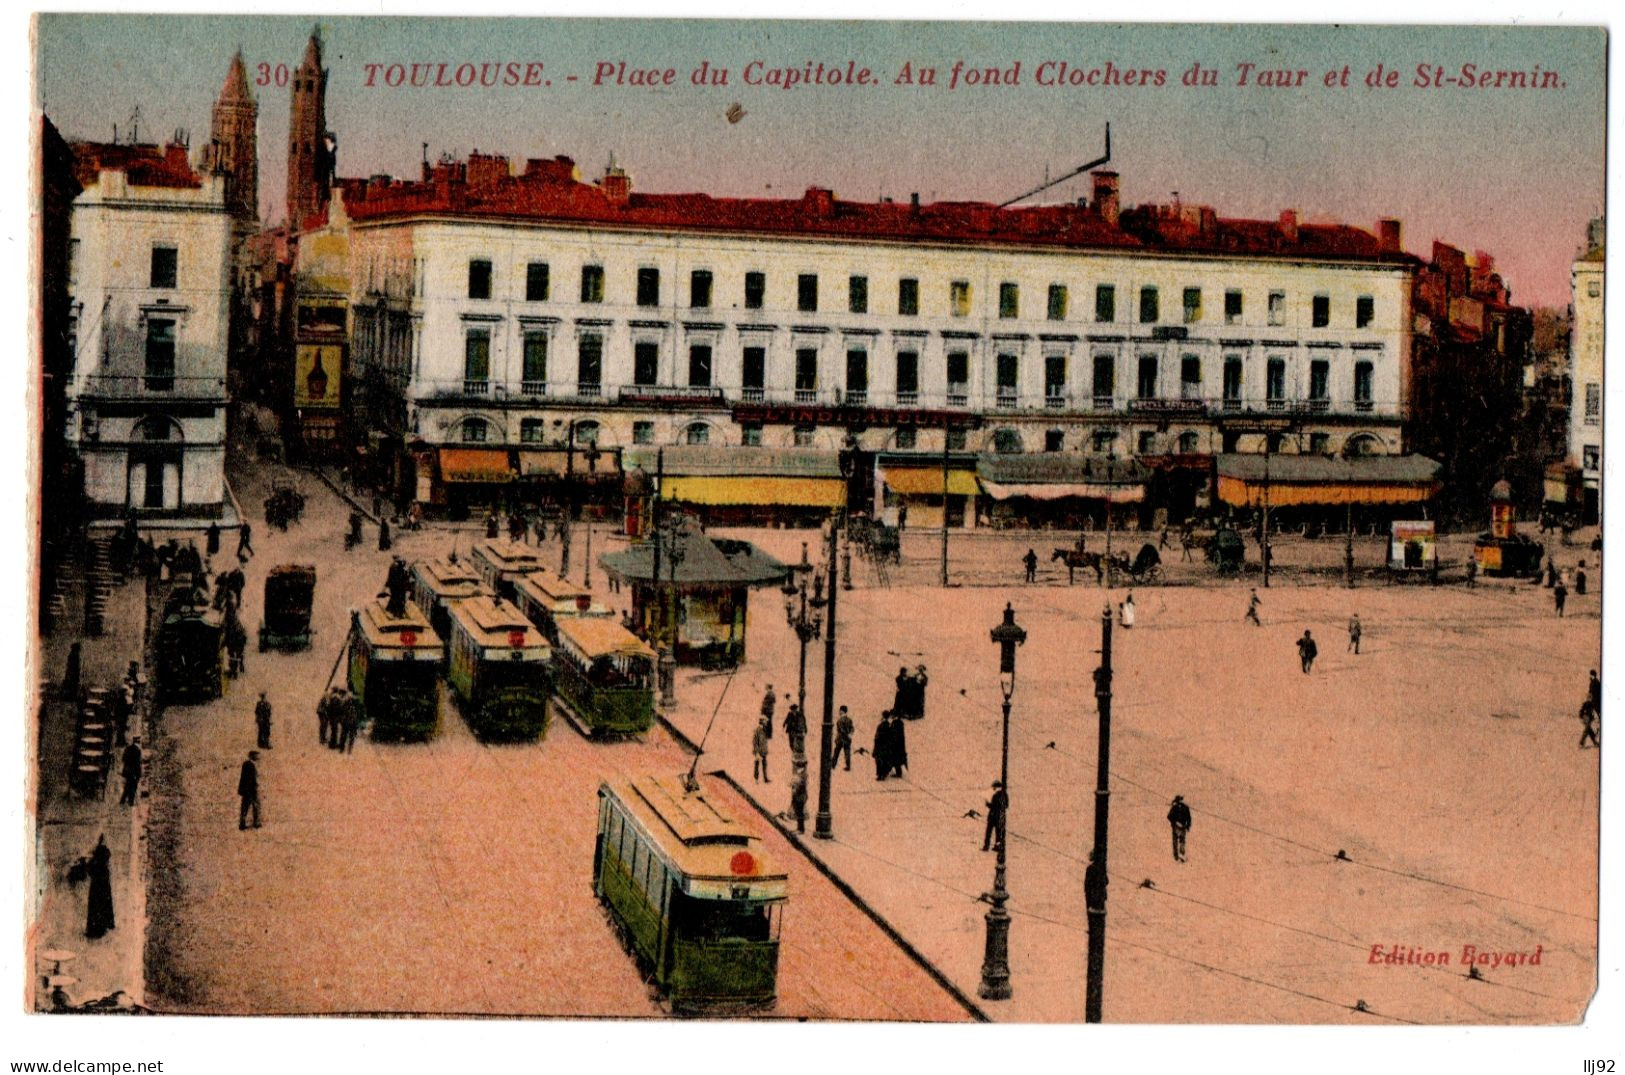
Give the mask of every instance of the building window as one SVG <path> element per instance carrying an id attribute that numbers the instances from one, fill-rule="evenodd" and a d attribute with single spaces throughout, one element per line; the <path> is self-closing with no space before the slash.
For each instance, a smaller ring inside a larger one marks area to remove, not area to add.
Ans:
<path id="1" fill-rule="evenodd" d="M 815 442 L 815 427 L 808 425 L 798 425 L 793 428 L 793 444 L 797 447 L 811 447 Z"/>
<path id="2" fill-rule="evenodd" d="M 652 341 L 639 341 L 634 344 L 634 361 L 633 382 L 635 386 L 651 386 L 658 383 L 659 348 L 657 343 Z"/>
<path id="3" fill-rule="evenodd" d="M 527 265 L 526 276 L 526 300 L 533 302 L 547 301 L 549 297 L 550 279 L 549 265 L 544 262 L 532 262 Z"/>
<path id="4" fill-rule="evenodd" d="M 656 268 L 644 267 L 637 270 L 636 283 L 636 302 L 639 307 L 654 307 L 660 305 L 660 271 Z"/>
<path id="5" fill-rule="evenodd" d="M 639 420 L 633 422 L 632 437 L 633 443 L 639 445 L 646 445 L 654 443 L 654 422 L 647 420 Z"/>
<path id="6" fill-rule="evenodd" d="M 1141 287 L 1139 299 L 1139 323 L 1156 323 L 1159 319 L 1159 302 L 1158 289 L 1153 286 Z"/>
<path id="7" fill-rule="evenodd" d="M 903 278 L 899 280 L 898 301 L 898 314 L 905 316 L 917 316 L 919 308 L 919 287 L 917 278 Z"/>
<path id="8" fill-rule="evenodd" d="M 1201 362 L 1199 356 L 1187 354 L 1181 357 L 1180 375 L 1181 387 L 1181 399 L 1198 400 L 1202 398 Z"/>
<path id="9" fill-rule="evenodd" d="M 471 417 L 463 420 L 461 427 L 461 440 L 465 443 L 485 443 L 488 438 L 488 424 L 483 418 Z"/>
<path id="10" fill-rule="evenodd" d="M 950 283 L 949 303 L 951 317 L 968 317 L 970 312 L 971 292 L 970 281 L 957 280 Z"/>
<path id="11" fill-rule="evenodd" d="M 1108 354 L 1096 354 L 1093 360 L 1092 383 L 1092 393 L 1095 409 L 1111 409 L 1115 396 L 1115 357 Z"/>
<path id="12" fill-rule="evenodd" d="M 742 385 L 744 398 L 753 401 L 759 401 L 763 398 L 765 385 L 765 348 L 758 346 L 744 347 L 742 353 Z"/>
<path id="13" fill-rule="evenodd" d="M 765 273 L 753 271 L 745 274 L 744 290 L 745 294 L 745 305 L 747 309 L 762 309 L 764 304 L 765 286 Z"/>
<path id="14" fill-rule="evenodd" d="M 1329 296 L 1322 294 L 1312 296 L 1312 327 L 1328 327 L 1330 322 L 1330 309 Z"/>
<path id="15" fill-rule="evenodd" d="M 1284 358 L 1272 357 L 1267 360 L 1266 377 L 1266 398 L 1269 409 L 1280 409 L 1284 406 L 1286 377 Z"/>
<path id="16" fill-rule="evenodd" d="M 1239 356 L 1231 355 L 1224 358 L 1223 373 L 1223 402 L 1226 410 L 1239 410 L 1242 403 L 1243 373 L 1243 362 Z"/>
<path id="17" fill-rule="evenodd" d="M 574 443 L 579 446 L 596 446 L 599 440 L 601 428 L 597 421 L 589 420 L 573 422 L 569 428 L 568 436 L 573 438 Z"/>
<path id="18" fill-rule="evenodd" d="M 1588 425 L 1597 425 L 1600 421 L 1601 397 L 1601 387 L 1599 383 L 1592 382 L 1585 384 L 1584 423 Z"/>
<path id="19" fill-rule="evenodd" d="M 149 391 L 171 391 L 174 387 L 176 345 L 174 320 L 148 320 L 145 348 L 145 388 Z"/>
<path id="20" fill-rule="evenodd" d="M 1374 300 L 1372 296 L 1364 295 L 1356 297 L 1356 328 L 1364 328 L 1370 326 L 1374 319 Z"/>
<path id="21" fill-rule="evenodd" d="M 1202 305 L 1201 292 L 1200 288 L 1188 288 L 1183 289 L 1183 319 L 1186 324 L 1195 323 L 1201 321 Z"/>
<path id="22" fill-rule="evenodd" d="M 1003 319 L 1013 319 L 1019 317 L 1019 289 L 1018 284 L 1011 282 L 1001 282 L 999 289 L 999 317 Z"/>
<path id="23" fill-rule="evenodd" d="M 712 382 L 712 349 L 711 345 L 694 344 L 690 346 L 688 383 L 690 387 L 710 387 Z"/>
<path id="24" fill-rule="evenodd" d="M 1187 455 L 1197 453 L 1199 449 L 1199 435 L 1193 431 L 1185 431 L 1178 437 L 1178 453 Z"/>
<path id="25" fill-rule="evenodd" d="M 602 265 L 584 265 L 581 272 L 580 301 L 584 303 L 600 303 L 604 301 L 604 274 Z"/>
<path id="26" fill-rule="evenodd" d="M 948 404 L 962 406 L 967 402 L 969 377 L 968 368 L 969 357 L 966 351 L 951 351 L 946 354 L 946 376 Z"/>
<path id="27" fill-rule="evenodd" d="M 1157 356 L 1143 353 L 1138 359 L 1137 380 L 1137 399 L 1149 400 L 1158 398 L 1159 364 Z"/>
<path id="28" fill-rule="evenodd" d="M 868 281 L 866 276 L 853 275 L 849 277 L 849 313 L 866 313 L 868 309 Z"/>
<path id="29" fill-rule="evenodd" d="M 545 432 L 545 425 L 543 420 L 535 418 L 521 419 L 520 428 L 520 443 L 543 443 Z"/>
<path id="30" fill-rule="evenodd" d="M 865 349 L 854 348 L 847 351 L 846 377 L 846 394 L 848 403 L 860 403 L 866 401 L 868 384 L 868 353 Z"/>
<path id="31" fill-rule="evenodd" d="M 1329 454 L 1329 434 L 1322 432 L 1310 433 L 1310 454 L 1323 455 Z"/>
<path id="32" fill-rule="evenodd" d="M 967 440 L 966 431 L 962 428 L 947 429 L 945 436 L 947 451 L 965 451 Z"/>
<path id="33" fill-rule="evenodd" d="M 177 286 L 178 270 L 178 249 L 172 246 L 154 246 L 151 250 L 150 275 L 150 284 L 151 288 L 172 289 Z"/>
<path id="34" fill-rule="evenodd" d="M 1106 431 L 1098 431 L 1092 434 L 1091 443 L 1092 450 L 1097 454 L 1115 456 L 1116 452 L 1117 432 L 1108 430 Z"/>
<path id="35" fill-rule="evenodd" d="M 1137 453 L 1141 455 L 1153 454 L 1155 450 L 1155 431 L 1143 430 L 1137 434 Z"/>
<path id="36" fill-rule="evenodd" d="M 707 270 L 693 270 L 690 276 L 690 308 L 704 309 L 712 306 L 712 289 L 713 277 L 711 272 Z"/>
<path id="37" fill-rule="evenodd" d="M 491 286 L 492 264 L 489 260 L 477 259 L 468 262 L 468 288 L 467 297 L 471 299 L 489 299 L 491 295 Z"/>
<path id="38" fill-rule="evenodd" d="M 918 384 L 918 353 L 914 351 L 899 351 L 896 356 L 896 386 L 897 402 L 901 405 L 912 405 L 917 402 Z"/>
<path id="39" fill-rule="evenodd" d="M 486 395 L 489 390 L 490 351 L 491 337 L 489 329 L 469 329 L 465 337 L 464 391 L 471 394 Z"/>
<path id="40" fill-rule="evenodd" d="M 1243 293 L 1239 290 L 1226 290 L 1225 295 L 1225 320 L 1227 324 L 1238 324 L 1242 322 L 1243 316 Z"/>
<path id="41" fill-rule="evenodd" d="M 522 389 L 525 393 L 536 394 L 544 391 L 547 379 L 547 363 L 548 335 L 543 332 L 526 332 L 523 337 L 522 348 Z"/>
<path id="42" fill-rule="evenodd" d="M 1064 450 L 1064 431 L 1057 429 L 1046 430 L 1044 452 L 1059 452 Z"/>
<path id="43" fill-rule="evenodd" d="M 1115 289 L 1113 285 L 1103 285 L 1096 286 L 1095 297 L 1095 321 L 1102 323 L 1107 323 L 1115 321 Z"/>
<path id="44" fill-rule="evenodd" d="M 798 310 L 802 312 L 816 312 L 818 308 L 818 278 L 816 274 L 798 274 L 797 293 Z"/>
<path id="45" fill-rule="evenodd" d="M 1583 469 L 1588 472 L 1600 472 L 1600 447 L 1593 445 L 1589 445 L 1582 448 L 1582 461 Z"/>
<path id="46" fill-rule="evenodd" d="M 1285 293 L 1280 291 L 1271 291 L 1268 296 L 1268 324 L 1274 326 L 1285 325 L 1286 304 Z"/>
<path id="47" fill-rule="evenodd" d="M 996 357 L 996 395 L 999 406 L 1015 406 L 1018 394 L 1019 358 L 1016 354 L 1002 353 Z"/>
<path id="48" fill-rule="evenodd" d="M 597 396 L 601 391 L 602 368 L 602 337 L 595 334 L 581 336 L 578 345 L 578 393 L 587 396 Z"/>
<path id="49" fill-rule="evenodd" d="M 1052 354 L 1045 357 L 1044 389 L 1046 400 L 1052 406 L 1064 403 L 1066 393 L 1067 371 L 1067 356 L 1063 354 Z"/>
<path id="50" fill-rule="evenodd" d="M 818 353 L 816 348 L 798 348 L 795 354 L 795 387 L 798 394 L 808 393 L 809 397 L 803 401 L 812 402 L 811 394 L 816 392 L 818 385 Z"/>
<path id="51" fill-rule="evenodd" d="M 893 445 L 896 450 L 913 450 L 917 443 L 917 431 L 915 427 L 909 426 L 896 429 Z"/>
<path id="52" fill-rule="evenodd" d="M 1363 410 L 1370 410 L 1373 406 L 1373 364 L 1367 360 L 1355 363 L 1353 392 L 1356 409 Z"/>
<path id="53" fill-rule="evenodd" d="M 1324 410 L 1329 406 L 1329 363 L 1325 360 L 1313 360 L 1310 365 L 1309 397 L 1311 409 Z"/>
<path id="54" fill-rule="evenodd" d="M 741 428 L 741 441 L 744 446 L 760 446 L 762 442 L 762 425 L 758 423 L 746 423 Z"/>
<path id="55" fill-rule="evenodd" d="M 703 445 L 708 443 L 710 429 L 704 422 L 694 422 L 685 428 L 685 443 L 692 445 Z"/>
<path id="56" fill-rule="evenodd" d="M 1005 428 L 995 429 L 993 437 L 993 451 L 1000 454 L 1016 454 L 1022 452 L 1023 448 L 1019 433 L 1015 429 Z"/>
<path id="57" fill-rule="evenodd" d="M 1068 290 L 1065 285 L 1057 284 L 1051 284 L 1048 289 L 1047 312 L 1047 319 L 1053 321 L 1061 321 L 1066 319 L 1068 311 Z"/>

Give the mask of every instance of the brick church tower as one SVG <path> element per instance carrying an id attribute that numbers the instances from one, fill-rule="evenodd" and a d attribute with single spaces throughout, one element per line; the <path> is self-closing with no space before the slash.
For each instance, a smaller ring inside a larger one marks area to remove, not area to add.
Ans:
<path id="1" fill-rule="evenodd" d="M 289 136 L 287 196 L 288 225 L 296 231 L 307 217 L 318 212 L 327 204 L 333 171 L 333 139 L 325 124 L 325 93 L 327 73 L 322 67 L 320 31 L 313 31 L 300 66 L 293 76 Z"/>
<path id="2" fill-rule="evenodd" d="M 211 139 L 204 156 L 204 170 L 228 173 L 227 200 L 235 231 L 242 235 L 257 230 L 259 218 L 257 160 L 257 106 L 250 87 L 240 49 L 232 59 L 223 89 L 213 109 Z"/>

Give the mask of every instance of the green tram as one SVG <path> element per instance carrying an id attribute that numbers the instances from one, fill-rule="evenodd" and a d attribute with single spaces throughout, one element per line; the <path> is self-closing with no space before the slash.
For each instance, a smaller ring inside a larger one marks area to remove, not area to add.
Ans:
<path id="1" fill-rule="evenodd" d="M 554 700 L 568 720 L 584 735 L 595 737 L 639 735 L 647 731 L 653 722 L 656 662 L 656 652 L 611 617 L 560 617 L 556 622 L 557 638 L 553 656 Z"/>
<path id="2" fill-rule="evenodd" d="M 502 742 L 531 741 L 545 736 L 547 728 L 551 648 L 533 624 L 526 620 L 516 607 L 484 594 L 448 604 L 451 635 L 447 679 L 471 729 L 481 740 Z"/>
<path id="3" fill-rule="evenodd" d="M 515 584 L 520 577 L 543 567 L 539 550 L 523 543 L 502 539 L 477 542 L 469 552 L 472 565 L 487 588 L 506 601 L 515 600 Z"/>
<path id="4" fill-rule="evenodd" d="M 605 618 L 613 621 L 613 609 L 594 601 L 592 591 L 574 583 L 545 568 L 539 567 L 513 579 L 514 600 L 530 621 L 537 626 L 553 645 L 559 644 L 558 621 L 567 618 Z"/>
<path id="5" fill-rule="evenodd" d="M 680 1014 L 771 1007 L 775 1002 L 781 921 L 788 894 L 787 874 L 763 857 L 759 841 L 702 789 L 688 790 L 682 778 L 645 776 L 602 783 L 594 865 L 594 888 L 633 953 Z"/>
<path id="6" fill-rule="evenodd" d="M 188 587 L 178 587 L 171 594 L 165 606 L 156 639 L 156 696 L 163 703 L 193 704 L 204 703 L 223 696 L 225 674 L 223 616 L 200 600 L 201 592 Z"/>
<path id="7" fill-rule="evenodd" d="M 450 659 L 449 649 L 451 634 L 448 607 L 450 603 L 489 593 L 476 570 L 466 562 L 442 558 L 415 562 L 411 566 L 412 591 L 414 602 L 444 643 L 446 660 Z"/>
<path id="8" fill-rule="evenodd" d="M 439 726 L 438 675 L 443 662 L 441 640 L 424 615 L 414 606 L 407 603 L 401 616 L 392 616 L 382 598 L 352 613 L 348 674 L 349 689 L 362 704 L 365 721 L 371 725 L 371 737 L 377 741 L 424 741 L 433 737 Z"/>

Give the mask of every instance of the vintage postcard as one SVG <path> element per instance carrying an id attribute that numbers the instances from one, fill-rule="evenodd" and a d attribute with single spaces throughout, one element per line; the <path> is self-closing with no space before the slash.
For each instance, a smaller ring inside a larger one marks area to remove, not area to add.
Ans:
<path id="1" fill-rule="evenodd" d="M 33 25 L 33 671 L 26 687 L 25 1009 L 69 1058 L 78 1013 L 914 1023 L 1553 1026 L 1583 1024 L 1599 982 L 1602 663 L 1606 29 L 1598 26 L 1217 25 L 38 14 Z"/>

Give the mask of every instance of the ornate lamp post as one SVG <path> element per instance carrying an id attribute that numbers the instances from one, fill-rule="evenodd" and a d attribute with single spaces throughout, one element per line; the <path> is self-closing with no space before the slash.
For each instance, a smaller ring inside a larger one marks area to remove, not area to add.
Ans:
<path id="1" fill-rule="evenodd" d="M 993 890 L 982 897 L 991 904 L 986 916 L 986 937 L 979 996 L 985 999 L 1009 999 L 1012 994 L 1008 961 L 1009 914 L 1005 907 L 1008 897 L 1005 885 L 1007 840 L 1001 835 L 998 844 Z M 1016 624 L 1012 607 L 1007 603 L 1002 622 L 990 632 L 991 640 L 1000 647 L 1000 686 L 1002 698 L 1001 782 L 1008 797 L 1010 787 L 1008 770 L 1009 752 L 1009 719 L 1016 672 L 1016 648 L 1025 642 L 1026 632 Z M 1009 815 L 1007 799 L 1006 812 L 1006 829 Z"/>
<path id="2" fill-rule="evenodd" d="M 787 623 L 795 633 L 800 644 L 797 706 L 805 715 L 806 663 L 809 643 L 819 638 L 822 630 L 822 608 L 826 602 L 823 594 L 824 580 L 821 572 L 816 572 L 808 556 L 808 543 L 803 542 L 801 562 L 790 565 L 790 575 L 780 591 L 784 596 Z M 809 582 L 812 589 L 809 597 Z"/>
<path id="3" fill-rule="evenodd" d="M 664 555 L 668 572 L 667 594 L 661 594 L 658 575 L 655 579 L 656 600 L 660 602 L 666 629 L 660 633 L 661 643 L 658 657 L 661 686 L 660 706 L 668 710 L 676 705 L 675 686 L 676 662 L 675 654 L 678 638 L 678 624 L 675 579 L 678 565 L 684 557 L 685 550 L 681 540 L 681 519 L 674 516 L 666 520 L 667 524 L 655 532 L 654 538 Z"/>
<path id="4" fill-rule="evenodd" d="M 826 558 L 829 582 L 828 628 L 825 637 L 824 686 L 820 742 L 820 775 L 818 809 L 815 818 L 815 838 L 833 839 L 830 793 L 836 660 L 837 589 L 835 582 L 836 553 L 846 521 L 848 499 L 844 499 L 832 521 Z M 849 433 L 839 454 L 839 466 L 843 479 L 843 490 L 848 494 L 856 460 L 857 440 Z M 850 590 L 850 546 L 848 541 L 842 563 L 843 585 Z"/>
<path id="5" fill-rule="evenodd" d="M 583 585 L 590 590 L 592 586 L 592 517 L 587 515 L 586 543 Z M 597 461 L 601 458 L 602 454 L 595 442 L 590 443 L 583 456 L 587 463 L 589 474 L 595 474 Z"/>

